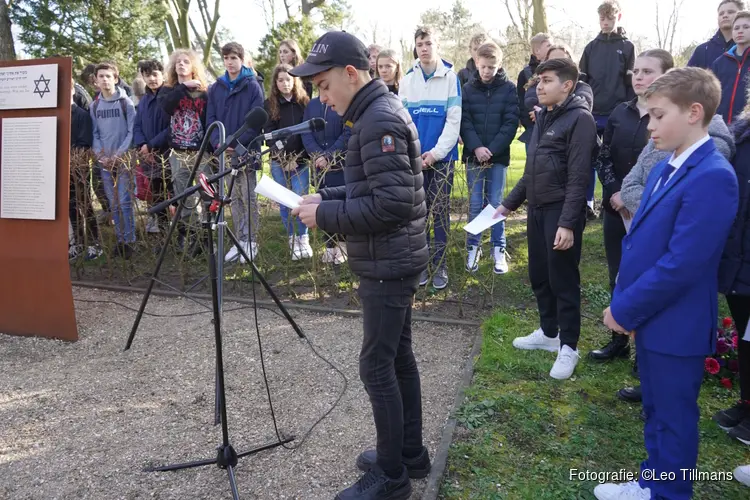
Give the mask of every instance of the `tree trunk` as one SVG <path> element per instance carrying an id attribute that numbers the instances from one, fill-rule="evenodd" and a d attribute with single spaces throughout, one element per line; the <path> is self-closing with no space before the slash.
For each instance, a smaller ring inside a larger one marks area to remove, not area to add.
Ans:
<path id="1" fill-rule="evenodd" d="M 533 34 L 544 33 L 548 33 L 548 28 L 546 16 L 545 4 L 544 0 L 533 0 Z"/>
<path id="2" fill-rule="evenodd" d="M 0 0 L 0 60 L 12 60 L 16 59 L 16 55 L 14 47 L 14 41 L 12 36 L 11 25 L 9 14 L 9 6 L 6 0 Z"/>

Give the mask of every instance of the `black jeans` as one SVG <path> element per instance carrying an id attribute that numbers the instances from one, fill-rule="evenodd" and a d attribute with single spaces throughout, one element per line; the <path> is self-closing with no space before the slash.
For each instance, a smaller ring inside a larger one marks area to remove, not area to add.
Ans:
<path id="1" fill-rule="evenodd" d="M 574 229 L 574 244 L 570 249 L 562 251 L 553 249 L 559 221 L 563 206 L 529 208 L 527 222 L 528 260 L 529 276 L 533 292 L 536 298 L 540 317 L 540 326 L 547 337 L 556 337 L 559 330 L 561 344 L 575 348 L 580 335 L 581 315 L 580 311 L 581 301 L 579 265 L 582 246 L 582 237 L 586 221 L 585 205 L 581 210 L 577 225 Z"/>
<path id="2" fill-rule="evenodd" d="M 371 400 L 377 436 L 377 464 L 385 471 L 400 471 L 402 467 L 402 455 L 417 454 L 422 448 L 422 411 L 420 378 L 412 347 L 411 315 L 413 298 L 418 288 L 418 276 L 396 280 L 383 280 L 361 279 L 358 292 L 362 302 L 364 335 L 359 364 L 360 377 Z"/>
<path id="3" fill-rule="evenodd" d="M 750 317 L 750 296 L 727 295 L 726 299 L 739 336 L 738 345 L 739 376 L 740 380 L 740 398 L 745 401 L 750 401 L 750 341 L 746 341 L 742 340 Z"/>
<path id="4" fill-rule="evenodd" d="M 609 284 L 611 294 L 614 290 L 617 276 L 619 272 L 620 263 L 622 255 L 622 241 L 626 233 L 624 222 L 619 214 L 613 214 L 608 211 L 604 210 L 603 228 L 604 238 L 604 244 L 609 274 Z"/>

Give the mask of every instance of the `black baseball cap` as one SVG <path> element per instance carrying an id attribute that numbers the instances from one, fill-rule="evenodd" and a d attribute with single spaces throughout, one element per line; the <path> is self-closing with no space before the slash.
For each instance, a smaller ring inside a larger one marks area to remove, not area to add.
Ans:
<path id="1" fill-rule="evenodd" d="M 292 69 L 289 73 L 293 76 L 305 78 L 314 76 L 335 67 L 345 67 L 350 65 L 359 70 L 369 70 L 369 59 L 368 52 L 365 46 L 357 37 L 344 31 L 330 31 L 319 38 L 313 45 L 304 63 Z"/>

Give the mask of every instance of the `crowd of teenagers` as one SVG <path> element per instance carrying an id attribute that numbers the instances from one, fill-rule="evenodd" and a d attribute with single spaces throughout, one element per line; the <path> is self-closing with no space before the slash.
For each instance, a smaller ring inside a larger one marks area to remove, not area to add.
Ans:
<path id="1" fill-rule="evenodd" d="M 528 276 L 539 308 L 540 328 L 512 342 L 517 349 L 555 352 L 550 377 L 561 380 L 571 378 L 578 363 L 581 316 L 580 260 L 585 224 L 595 216 L 593 195 L 597 175 L 602 187 L 603 236 L 612 301 L 603 318 L 612 333 L 608 344 L 587 354 L 594 363 L 630 358 L 631 339 L 635 337 L 635 373 L 641 385 L 619 390 L 620 399 L 641 403 L 647 458 L 641 469 L 667 473 L 670 480 L 599 485 L 594 492 L 599 499 L 686 499 L 692 497 L 693 477 L 683 473 L 697 468 L 699 399 L 705 357 L 716 350 L 717 294 L 725 294 L 738 334 L 740 401 L 713 419 L 734 438 L 750 446 L 750 255 L 743 250 L 750 242 L 750 110 L 747 81 L 750 16 L 742 0 L 722 0 L 718 6 L 718 31 L 712 39 L 696 48 L 686 68 L 675 68 L 672 54 L 658 48 L 637 52 L 620 25 L 621 8 L 616 0 L 605 0 L 598 8 L 601 33 L 587 45 L 577 64 L 569 48 L 541 32 L 531 39 L 531 58 L 514 83 L 503 68 L 503 51 L 484 33 L 470 39 L 471 58 L 460 72 L 439 56 L 439 37 L 429 26 L 416 29 L 414 62 L 404 68 L 396 52 L 373 44 L 368 49 L 369 77 L 405 108 L 415 135 L 421 172 L 412 191 L 424 197 L 428 264 L 419 268 L 418 285 L 444 289 L 449 281 L 445 254 L 451 223 L 450 201 L 456 163 L 464 162 L 469 190 L 469 221 L 489 203 L 504 217 L 527 203 Z M 363 130 L 352 130 L 358 115 L 337 106 L 327 80 L 312 79 L 298 70 L 305 60 L 294 39 L 279 43 L 278 63 L 270 77 L 270 95 L 264 96 L 263 81 L 240 44 L 233 42 L 221 47 L 226 72 L 209 87 L 200 59 L 190 50 L 175 50 L 165 69 L 160 61 L 141 61 L 138 72 L 146 86 L 136 108 L 115 64 L 104 62 L 87 69 L 81 77 L 97 91 L 92 102 L 81 85 L 74 85 L 72 147 L 91 151 L 94 159 L 90 175 L 71 179 L 71 193 L 92 189 L 115 226 L 118 254 L 129 259 L 136 237 L 132 194 L 153 204 L 184 190 L 209 123 L 222 121 L 228 135 L 238 131 L 251 108 L 264 107 L 270 118 L 262 130 L 248 130 L 237 142 L 247 145 L 253 137 L 316 117 L 326 119 L 326 129 L 289 138 L 270 160 L 273 180 L 304 196 L 314 187 L 324 204 L 331 197 L 357 197 L 379 187 L 374 180 L 364 188 L 360 183 L 377 172 L 367 167 Z M 326 232 L 325 263 L 347 262 L 347 240 L 389 272 L 396 272 L 402 257 L 393 242 L 407 226 L 398 225 L 387 238 L 351 236 L 384 231 L 368 218 L 394 215 L 374 201 L 359 213 L 318 211 L 316 224 L 305 224 L 299 210 L 279 209 L 292 260 L 313 258 L 307 226 L 316 225 Z M 240 173 L 231 205 L 233 227 L 247 256 L 257 256 L 258 205 L 254 194 L 258 168 Z M 100 256 L 96 218 L 90 203 L 71 195 L 71 258 Z M 205 247 L 196 223 L 201 209 L 194 199 L 180 215 L 177 250 L 196 254 Z M 390 468 L 375 485 L 360 485 L 360 494 L 341 498 L 397 498 L 399 469 Z M 506 173 L 519 126 L 527 154 L 524 174 L 506 197 Z M 492 226 L 489 237 L 494 273 L 508 273 L 504 222 Z M 410 139 L 389 133 L 375 139 L 374 151 L 391 159 Z M 476 272 L 483 255 L 481 235 L 466 237 L 466 271 Z M 424 473 L 422 446 L 403 461 L 408 472 Z M 165 233 L 169 210 L 151 220 L 149 231 Z M 734 477 L 750 487 L 749 465 L 736 468 Z M 245 261 L 234 247 L 225 256 L 226 261 Z M 307 60 L 328 56 L 315 45 Z M 207 172 L 215 167 L 208 159 L 201 168 Z M 356 94 L 352 106 L 368 99 Z M 355 174 L 344 170 L 361 162 Z M 352 257 L 352 270 L 363 269 Z"/>

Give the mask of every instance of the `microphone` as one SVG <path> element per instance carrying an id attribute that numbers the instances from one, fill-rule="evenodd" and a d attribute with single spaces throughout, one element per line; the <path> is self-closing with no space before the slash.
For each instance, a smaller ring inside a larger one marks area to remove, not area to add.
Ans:
<path id="1" fill-rule="evenodd" d="M 285 138 L 290 136 L 307 133 L 320 131 L 324 130 L 326 122 L 321 118 L 317 117 L 293 126 L 280 129 L 264 135 L 263 136 L 266 142 L 270 142 Z"/>
<path id="2" fill-rule="evenodd" d="M 262 107 L 256 107 L 247 113 L 244 123 L 240 129 L 226 139 L 224 143 L 219 146 L 213 154 L 218 157 L 246 132 L 248 129 L 261 130 L 268 120 L 268 114 Z"/>

